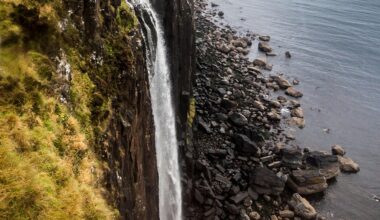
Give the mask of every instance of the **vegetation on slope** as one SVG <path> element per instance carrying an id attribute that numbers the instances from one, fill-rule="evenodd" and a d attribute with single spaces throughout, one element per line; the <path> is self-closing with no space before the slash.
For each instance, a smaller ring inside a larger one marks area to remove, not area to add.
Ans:
<path id="1" fill-rule="evenodd" d="M 136 19 L 126 5 L 114 10 L 117 14 L 117 22 L 121 29 L 115 37 L 105 39 L 106 52 L 102 58 L 88 52 L 79 28 L 75 26 L 60 0 L 1 0 L 0 5 L 0 209 L 0 219 L 108 219 L 117 218 L 118 212 L 106 201 L 102 187 L 102 170 L 107 166 L 98 159 L 96 146 L 97 140 L 107 122 L 110 112 L 110 98 L 112 94 L 112 84 L 107 88 L 99 88 L 100 83 L 108 84 L 108 77 L 114 77 L 116 55 L 127 47 L 118 45 L 116 40 L 125 36 L 132 27 L 136 25 Z M 123 58 L 131 64 L 129 59 Z"/>

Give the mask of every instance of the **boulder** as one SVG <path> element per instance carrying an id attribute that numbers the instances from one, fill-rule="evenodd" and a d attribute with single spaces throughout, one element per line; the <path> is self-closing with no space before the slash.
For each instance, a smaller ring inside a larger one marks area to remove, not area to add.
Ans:
<path id="1" fill-rule="evenodd" d="M 288 51 L 286 51 L 285 54 L 286 58 L 291 58 L 291 53 Z"/>
<path id="2" fill-rule="evenodd" d="M 282 149 L 282 163 L 283 165 L 292 169 L 296 169 L 300 167 L 302 165 L 303 153 L 301 148 L 297 147 L 292 147 L 294 148 L 286 148 Z"/>
<path id="3" fill-rule="evenodd" d="M 294 216 L 294 212 L 290 210 L 281 210 L 283 211 L 279 211 L 279 215 L 283 218 L 293 218 Z"/>
<path id="4" fill-rule="evenodd" d="M 296 126 L 302 129 L 303 128 L 305 127 L 305 122 L 304 118 L 294 117 L 292 117 L 288 122 L 289 125 L 292 126 Z"/>
<path id="5" fill-rule="evenodd" d="M 284 189 L 285 183 L 271 170 L 265 167 L 258 167 L 251 173 L 250 178 L 250 185 L 256 192 L 260 194 L 273 195 L 278 195 L 282 193 Z"/>
<path id="6" fill-rule="evenodd" d="M 321 174 L 328 180 L 329 179 L 336 177 L 340 172 L 340 165 L 338 161 L 338 157 L 335 155 L 330 155 L 323 152 L 315 151 L 306 154 L 306 162 L 309 166 L 320 169 Z"/>
<path id="7" fill-rule="evenodd" d="M 274 76 L 272 77 L 274 81 L 278 84 L 281 89 L 286 89 L 292 86 L 289 82 L 289 81 L 280 76 Z"/>
<path id="8" fill-rule="evenodd" d="M 236 145 L 236 150 L 243 153 L 250 154 L 257 154 L 259 151 L 259 149 L 255 143 L 249 138 L 245 135 L 241 134 L 234 134 L 232 138 L 233 143 Z"/>
<path id="9" fill-rule="evenodd" d="M 235 101 L 234 101 L 227 99 L 222 99 L 221 101 L 221 105 L 220 103 L 221 107 L 222 107 L 228 110 L 231 109 L 232 109 L 238 106 L 238 103 Z"/>
<path id="10" fill-rule="evenodd" d="M 270 36 L 259 36 L 259 40 L 264 41 L 270 41 Z"/>
<path id="11" fill-rule="evenodd" d="M 265 52 L 272 52 L 272 49 L 267 42 L 259 42 L 258 47 L 260 51 Z"/>
<path id="12" fill-rule="evenodd" d="M 253 64 L 257 66 L 264 67 L 267 65 L 266 57 L 262 56 L 258 57 L 253 61 Z"/>
<path id="13" fill-rule="evenodd" d="M 290 87 L 285 91 L 285 95 L 286 94 L 293 97 L 298 98 L 302 97 L 303 95 L 301 92 L 292 87 Z"/>
<path id="14" fill-rule="evenodd" d="M 237 112 L 233 113 L 229 116 L 229 120 L 235 125 L 241 127 L 239 126 L 243 126 L 247 124 L 248 123 L 248 119 L 243 115 L 240 113 L 235 113 Z"/>
<path id="15" fill-rule="evenodd" d="M 326 181 L 326 178 L 320 173 L 319 169 L 313 169 L 309 170 L 294 170 L 291 174 L 287 181 L 287 185 L 294 191 L 302 195 L 308 195 L 317 193 L 322 192 L 327 189 L 328 185 Z"/>
<path id="16" fill-rule="evenodd" d="M 247 191 L 243 192 L 240 192 L 237 194 L 231 197 L 230 196 L 230 200 L 234 202 L 235 204 L 239 204 L 240 203 L 246 198 L 249 196 Z"/>
<path id="17" fill-rule="evenodd" d="M 360 169 L 359 165 L 352 160 L 352 159 L 348 157 L 338 156 L 338 160 L 340 165 L 340 168 L 342 172 L 353 173 L 355 173 L 360 171 Z"/>
<path id="18" fill-rule="evenodd" d="M 288 203 L 291 208 L 292 206 L 292 208 L 296 214 L 297 215 L 302 217 L 305 219 L 313 219 L 316 217 L 317 213 L 313 206 L 311 206 L 311 205 L 307 200 L 297 193 L 294 193 L 292 197 Z"/>
<path id="19" fill-rule="evenodd" d="M 302 108 L 298 107 L 294 109 L 291 111 L 291 116 L 293 117 L 304 118 L 304 113 Z"/>
<path id="20" fill-rule="evenodd" d="M 339 145 L 335 145 L 331 147 L 332 153 L 333 155 L 337 155 L 342 156 L 346 153 L 343 147 Z"/>

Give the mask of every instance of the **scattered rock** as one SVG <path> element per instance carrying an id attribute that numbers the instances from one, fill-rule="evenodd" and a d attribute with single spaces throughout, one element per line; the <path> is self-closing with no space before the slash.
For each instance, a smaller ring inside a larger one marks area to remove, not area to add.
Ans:
<path id="1" fill-rule="evenodd" d="M 219 17 L 223 17 L 224 16 L 224 12 L 223 11 L 219 11 L 218 14 Z"/>
<path id="2" fill-rule="evenodd" d="M 321 173 L 327 180 L 336 177 L 340 172 L 340 165 L 338 161 L 338 157 L 335 155 L 330 155 L 323 152 L 315 151 L 307 153 L 306 158 L 306 163 L 309 165 L 319 169 Z"/>
<path id="3" fill-rule="evenodd" d="M 292 86 L 288 81 L 280 76 L 275 76 L 273 77 L 272 77 L 277 84 L 278 84 L 281 89 L 286 89 Z"/>
<path id="4" fill-rule="evenodd" d="M 294 216 L 294 212 L 290 210 L 281 210 L 283 211 L 279 211 L 279 215 L 283 218 L 293 218 Z"/>
<path id="5" fill-rule="evenodd" d="M 270 36 L 259 36 L 259 40 L 264 41 L 270 41 Z"/>
<path id="6" fill-rule="evenodd" d="M 285 184 L 284 183 L 274 172 L 265 167 L 258 167 L 251 173 L 250 182 L 251 186 L 256 192 L 260 194 L 275 195 L 279 195 L 284 189 Z"/>
<path id="7" fill-rule="evenodd" d="M 234 196 L 229 198 L 231 199 L 230 200 L 234 202 L 236 204 L 237 204 L 241 203 L 244 199 L 248 197 L 248 192 L 244 191 L 246 192 L 240 192 Z"/>
<path id="8" fill-rule="evenodd" d="M 254 65 L 263 67 L 267 65 L 266 57 L 262 56 L 257 58 L 253 61 L 253 63 Z"/>
<path id="9" fill-rule="evenodd" d="M 282 149 L 282 161 L 283 165 L 292 169 L 296 169 L 298 168 L 302 165 L 303 153 L 301 148 L 297 147 L 294 147 L 290 148 L 286 148 Z"/>
<path id="10" fill-rule="evenodd" d="M 294 193 L 292 197 L 288 203 L 293 209 L 296 214 L 306 219 L 312 219 L 316 217 L 317 213 L 313 206 L 311 206 L 311 205 L 307 200 L 297 193 Z"/>
<path id="11" fill-rule="evenodd" d="M 253 107 L 257 108 L 258 110 L 263 111 L 266 109 L 264 105 L 259 101 L 254 101 L 253 103 Z"/>
<path id="12" fill-rule="evenodd" d="M 297 90 L 292 87 L 290 87 L 285 91 L 285 95 L 286 94 L 293 97 L 298 98 L 302 97 L 304 95 L 299 91 Z"/>
<path id="13" fill-rule="evenodd" d="M 229 120 L 235 125 L 241 127 L 239 126 L 243 126 L 247 124 L 248 123 L 248 119 L 243 115 L 240 113 L 235 113 L 237 112 L 233 113 L 229 116 Z"/>
<path id="14" fill-rule="evenodd" d="M 303 128 L 305 127 L 305 120 L 303 118 L 293 117 L 288 121 L 288 124 L 291 126 L 296 126 L 302 129 Z"/>
<path id="15" fill-rule="evenodd" d="M 353 173 L 355 173 L 360 171 L 360 169 L 359 165 L 352 160 L 352 159 L 348 157 L 338 156 L 338 160 L 340 165 L 340 168 L 342 172 Z"/>
<path id="16" fill-rule="evenodd" d="M 226 54 L 228 54 L 231 50 L 231 48 L 225 44 L 222 44 L 222 45 L 218 47 L 218 50 Z"/>
<path id="17" fill-rule="evenodd" d="M 285 54 L 286 58 L 291 58 L 291 55 L 289 51 L 286 51 Z"/>
<path id="18" fill-rule="evenodd" d="M 259 50 L 263 52 L 272 52 L 272 49 L 267 42 L 259 42 L 258 47 Z"/>
<path id="19" fill-rule="evenodd" d="M 294 109 L 291 111 L 291 116 L 293 117 L 304 118 L 304 113 L 302 108 L 298 107 Z"/>
<path id="20" fill-rule="evenodd" d="M 339 145 L 335 145 L 331 147 L 332 153 L 334 155 L 344 156 L 346 152 L 345 151 L 343 147 Z"/>
<path id="21" fill-rule="evenodd" d="M 312 169 L 310 170 L 294 170 L 291 174 L 289 179 L 288 177 L 287 185 L 293 190 L 301 195 L 308 195 L 317 193 L 322 192 L 327 189 L 328 185 L 326 181 L 326 178 L 320 173 L 319 169 Z"/>
<path id="22" fill-rule="evenodd" d="M 236 146 L 236 150 L 243 153 L 254 154 L 258 153 L 259 151 L 259 150 L 256 144 L 249 138 L 245 135 L 241 134 L 235 134 L 232 139 Z"/>
<path id="23" fill-rule="evenodd" d="M 253 211 L 249 213 L 249 218 L 252 220 L 260 220 L 261 218 L 260 214 L 257 212 Z"/>

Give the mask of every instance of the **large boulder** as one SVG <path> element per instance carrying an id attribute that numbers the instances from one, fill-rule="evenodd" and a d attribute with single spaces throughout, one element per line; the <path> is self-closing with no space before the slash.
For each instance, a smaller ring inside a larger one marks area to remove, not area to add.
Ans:
<path id="1" fill-rule="evenodd" d="M 282 193 L 284 189 L 285 184 L 282 179 L 277 176 L 274 172 L 269 169 L 265 167 L 258 167 L 251 173 L 250 180 L 250 185 L 256 192 L 260 194 L 273 195 L 278 195 Z"/>
<path id="2" fill-rule="evenodd" d="M 300 167 L 302 165 L 303 153 L 301 148 L 297 147 L 292 147 L 294 148 L 286 148 L 282 149 L 282 163 L 283 165 L 292 169 L 296 169 Z"/>
<path id="3" fill-rule="evenodd" d="M 309 152 L 306 156 L 306 161 L 307 165 L 320 169 L 321 174 L 328 180 L 329 179 L 336 177 L 340 172 L 340 165 L 338 161 L 338 157 L 336 155 L 332 155 L 322 152 L 316 151 L 312 151 L 314 152 Z"/>
<path id="4" fill-rule="evenodd" d="M 360 171 L 360 169 L 359 165 L 352 160 L 352 159 L 348 157 L 338 156 L 338 160 L 340 165 L 340 168 L 342 172 L 353 173 L 355 173 Z"/>
<path id="5" fill-rule="evenodd" d="M 257 154 L 260 150 L 257 146 L 250 138 L 245 135 L 241 134 L 234 134 L 232 138 L 233 143 L 236 145 L 236 150 L 239 152 L 249 154 L 253 154 L 253 155 Z"/>
<path id="6" fill-rule="evenodd" d="M 287 185 L 293 190 L 298 193 L 302 195 L 308 195 L 317 193 L 322 192 L 327 189 L 328 185 L 326 181 L 326 178 L 322 175 L 318 169 L 313 169 L 311 170 L 294 170 L 291 174 L 287 181 Z"/>
<path id="7" fill-rule="evenodd" d="M 292 206 L 292 208 L 296 214 L 297 215 L 305 219 L 313 219 L 316 217 L 317 213 L 313 206 L 304 198 L 300 195 L 298 193 L 294 193 L 292 197 L 288 203 L 291 208 Z"/>

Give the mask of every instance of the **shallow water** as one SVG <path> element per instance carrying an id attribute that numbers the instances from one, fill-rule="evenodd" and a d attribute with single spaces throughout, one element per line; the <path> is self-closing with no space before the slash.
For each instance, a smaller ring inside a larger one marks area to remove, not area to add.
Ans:
<path id="1" fill-rule="evenodd" d="M 219 5 L 218 9 L 225 13 L 223 21 L 242 32 L 249 30 L 259 34 L 272 36 L 270 44 L 278 56 L 268 60 L 275 65 L 271 73 L 282 72 L 291 79 L 299 79 L 302 83 L 296 87 L 304 93 L 301 103 L 305 111 L 306 127 L 302 130 L 295 130 L 299 146 L 322 150 L 330 150 L 330 146 L 336 144 L 342 145 L 347 149 L 348 155 L 360 164 L 362 170 L 357 174 L 350 175 L 342 174 L 337 179 L 337 183 L 331 184 L 326 194 L 322 200 L 314 202 L 315 207 L 329 219 L 380 219 L 380 203 L 374 199 L 375 195 L 380 196 L 380 55 L 380 0 L 288 0 L 213 0 Z M 290 51 L 293 59 L 286 59 L 284 55 L 285 51 Z M 323 132 L 326 128 L 330 129 L 329 133 Z M 257 53 L 251 53 L 252 59 Z"/>

